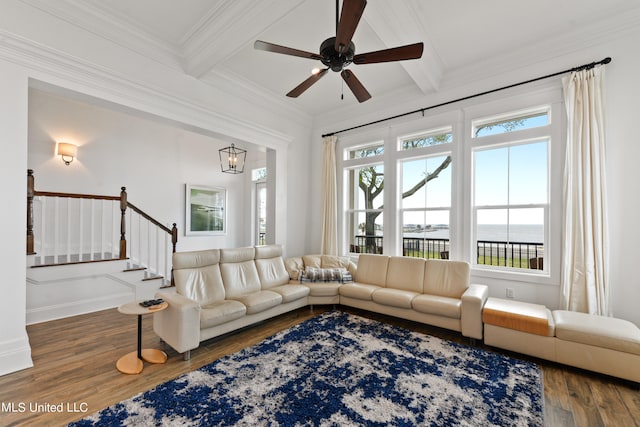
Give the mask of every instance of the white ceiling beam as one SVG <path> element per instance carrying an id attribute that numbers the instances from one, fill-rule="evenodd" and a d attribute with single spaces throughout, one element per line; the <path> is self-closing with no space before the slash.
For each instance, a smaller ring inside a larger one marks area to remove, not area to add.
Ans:
<path id="1" fill-rule="evenodd" d="M 362 17 L 385 44 L 387 48 L 420 42 L 424 42 L 424 52 L 422 58 L 418 60 L 399 61 L 399 63 L 406 71 L 423 93 L 427 94 L 436 91 L 439 87 L 444 71 L 444 65 L 437 53 L 422 22 L 417 18 L 422 15 L 419 13 L 421 6 L 419 0 L 404 0 L 391 2 L 371 1 Z"/>
<path id="2" fill-rule="evenodd" d="M 241 0 L 229 1 L 217 0 L 207 15 L 203 17 L 185 37 L 182 41 L 182 55 L 184 59 L 184 69 L 190 75 L 197 78 L 201 78 L 209 72 L 217 65 L 254 41 L 258 35 L 287 15 L 306 0 L 265 0 L 258 2 L 251 0 Z"/>

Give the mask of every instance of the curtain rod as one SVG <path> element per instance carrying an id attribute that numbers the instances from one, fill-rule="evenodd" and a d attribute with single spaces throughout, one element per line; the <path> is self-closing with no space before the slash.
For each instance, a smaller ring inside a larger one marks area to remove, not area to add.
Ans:
<path id="1" fill-rule="evenodd" d="M 423 113 L 428 110 L 485 95 L 519 86 L 571 72 L 576 72 L 593 68 L 597 65 L 602 65 L 609 64 L 612 60 L 610 56 L 603 59 L 603 60 L 586 64 L 562 71 L 543 76 L 497 88 L 441 103 L 400 114 L 363 124 L 321 135 L 323 138 L 356 129 L 391 120 L 413 114 L 418 113 Z"/>

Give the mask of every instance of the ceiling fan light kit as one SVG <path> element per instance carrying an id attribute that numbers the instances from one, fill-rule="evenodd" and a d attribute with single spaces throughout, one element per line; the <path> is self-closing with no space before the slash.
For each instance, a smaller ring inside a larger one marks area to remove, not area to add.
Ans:
<path id="1" fill-rule="evenodd" d="M 324 76 L 329 69 L 339 73 L 358 101 L 363 102 L 371 98 L 371 95 L 351 70 L 345 69 L 352 63 L 357 65 L 398 61 L 421 58 L 423 51 L 423 42 L 355 55 L 355 47 L 352 38 L 367 4 L 367 0 L 343 0 L 342 10 L 338 17 L 339 0 L 336 0 L 336 36 L 323 41 L 317 54 L 258 40 L 254 44 L 254 49 L 315 60 L 320 60 L 327 68 L 318 70 L 288 93 L 288 97 L 298 97 Z"/>

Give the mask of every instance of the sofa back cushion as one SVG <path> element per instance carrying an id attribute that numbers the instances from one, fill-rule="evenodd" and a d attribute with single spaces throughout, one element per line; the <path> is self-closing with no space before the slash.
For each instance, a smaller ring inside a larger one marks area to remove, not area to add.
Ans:
<path id="1" fill-rule="evenodd" d="M 267 289 L 289 283 L 289 276 L 282 257 L 282 247 L 279 245 L 269 245 L 267 246 L 259 246 L 255 247 L 255 262 L 262 289 Z"/>
<path id="2" fill-rule="evenodd" d="M 321 261 L 321 255 L 303 255 L 302 258 L 303 263 L 305 268 L 308 267 L 322 268 Z"/>
<path id="3" fill-rule="evenodd" d="M 285 267 L 288 273 L 291 280 L 300 280 L 300 274 L 305 270 L 304 263 L 301 257 L 290 257 L 285 260 Z"/>
<path id="4" fill-rule="evenodd" d="M 470 276 L 470 267 L 467 262 L 435 259 L 429 259 L 425 262 L 424 285 L 424 293 L 429 294 L 453 298 L 460 298 L 469 286 Z"/>
<path id="5" fill-rule="evenodd" d="M 404 290 L 421 293 L 423 292 L 424 275 L 425 267 L 425 259 L 421 258 L 395 256 L 389 257 L 386 279 L 386 287 L 391 288 Z"/>
<path id="6" fill-rule="evenodd" d="M 256 266 L 254 260 L 256 250 L 252 247 L 244 247 L 246 248 L 224 249 L 220 249 L 220 268 L 227 299 L 232 299 L 235 297 L 262 290 Z"/>
<path id="7" fill-rule="evenodd" d="M 359 256 L 355 279 L 356 282 L 375 285 L 384 287 L 386 280 L 388 263 L 389 257 L 384 255 L 362 254 Z"/>
<path id="8" fill-rule="evenodd" d="M 216 249 L 211 250 L 207 250 L 187 252 L 178 252 L 174 253 L 172 258 L 174 279 L 177 293 L 193 300 L 197 301 L 200 305 L 204 305 L 223 300 L 225 299 L 225 290 L 222 279 L 219 262 L 220 258 L 220 251 Z"/>

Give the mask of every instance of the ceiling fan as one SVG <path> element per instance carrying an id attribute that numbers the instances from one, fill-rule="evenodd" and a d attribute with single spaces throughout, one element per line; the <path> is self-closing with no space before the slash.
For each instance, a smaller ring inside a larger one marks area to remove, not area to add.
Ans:
<path id="1" fill-rule="evenodd" d="M 352 63 L 358 65 L 416 59 L 421 58 L 423 51 L 423 42 L 355 55 L 355 47 L 352 38 L 366 6 L 367 0 L 344 0 L 340 14 L 338 16 L 339 0 L 336 0 L 336 36 L 328 38 L 320 45 L 319 54 L 304 51 L 263 41 L 257 40 L 254 44 L 255 49 L 321 61 L 327 68 L 322 69 L 315 73 L 289 92 L 287 96 L 295 98 L 299 96 L 326 74 L 329 69 L 340 74 L 359 102 L 364 102 L 372 97 L 367 90 L 351 71 L 345 68 Z"/>

